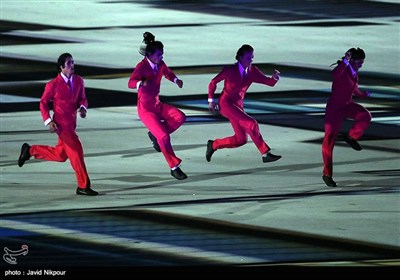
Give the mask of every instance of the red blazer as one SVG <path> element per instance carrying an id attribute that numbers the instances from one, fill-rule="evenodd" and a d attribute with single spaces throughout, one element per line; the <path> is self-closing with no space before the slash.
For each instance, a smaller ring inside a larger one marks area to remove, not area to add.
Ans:
<path id="1" fill-rule="evenodd" d="M 141 86 L 138 90 L 138 101 L 143 109 L 144 108 L 150 109 L 160 102 L 159 97 L 161 80 L 163 76 L 167 79 L 173 82 L 177 77 L 168 67 L 163 60 L 158 65 L 158 71 L 156 75 L 145 57 L 142 61 L 137 64 L 133 72 L 130 77 L 128 84 L 128 87 L 134 89 L 136 88 L 139 81 L 147 81 L 147 86 Z"/>
<path id="2" fill-rule="evenodd" d="M 214 98 L 215 90 L 216 92 L 217 85 L 220 81 L 224 80 L 224 87 L 221 94 L 221 99 L 229 100 L 235 103 L 243 104 L 243 100 L 248 89 L 253 82 L 263 84 L 270 86 L 274 86 L 278 81 L 270 77 L 265 76 L 255 65 L 251 65 L 248 70 L 247 76 L 243 79 L 240 73 L 238 64 L 236 63 L 233 65 L 227 66 L 223 68 L 221 72 L 210 81 L 208 88 L 208 98 Z"/>
<path id="3" fill-rule="evenodd" d="M 77 109 L 83 106 L 87 109 L 88 103 L 85 93 L 84 82 L 81 76 L 74 75 L 73 80 L 73 92 L 71 93 L 69 88 L 59 73 L 58 76 L 46 84 L 45 89 L 40 101 L 40 109 L 43 120 L 45 121 L 50 118 L 50 112 L 49 103 L 53 101 L 53 121 L 59 126 L 70 127 L 74 129 L 76 128 L 77 113 Z"/>
<path id="4" fill-rule="evenodd" d="M 332 89 L 332 93 L 330 97 L 328 102 L 329 106 L 341 107 L 352 101 L 352 95 L 354 94 L 362 98 L 367 96 L 366 92 L 362 91 L 358 89 L 358 74 L 354 77 L 351 70 L 349 65 L 347 65 L 343 62 L 339 62 L 339 63 L 332 71 L 333 78 Z"/>

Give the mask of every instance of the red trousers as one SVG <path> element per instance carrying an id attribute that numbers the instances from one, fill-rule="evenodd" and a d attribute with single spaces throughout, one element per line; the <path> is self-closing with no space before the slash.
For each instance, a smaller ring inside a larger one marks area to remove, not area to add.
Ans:
<path id="1" fill-rule="evenodd" d="M 83 148 L 78 136 L 75 131 L 71 130 L 63 130 L 58 133 L 58 144 L 54 147 L 43 145 L 32 145 L 30 149 L 30 154 L 36 158 L 49 161 L 65 162 L 68 158 L 74 170 L 77 178 L 78 187 L 83 188 L 90 187 L 90 180 L 85 166 Z"/>
<path id="2" fill-rule="evenodd" d="M 186 118 L 185 114 L 178 109 L 170 105 L 166 104 L 160 102 L 150 110 L 142 107 L 139 102 L 138 107 L 138 113 L 139 117 L 143 123 L 149 130 L 154 136 L 157 140 L 160 147 L 161 151 L 165 158 L 170 168 L 172 168 L 179 165 L 182 160 L 176 156 L 173 150 L 171 143 L 170 134 L 176 130 L 185 122 Z"/>
<path id="3" fill-rule="evenodd" d="M 371 114 L 367 109 L 360 105 L 354 102 L 348 102 L 345 106 L 337 108 L 333 106 L 328 105 L 326 109 L 325 120 L 325 134 L 322 147 L 322 155 L 324 164 L 323 175 L 328 176 L 333 176 L 333 151 L 335 142 L 340 130 L 343 120 L 346 118 L 354 119 L 354 123 L 348 134 L 351 137 L 356 140 L 360 139 L 364 132 L 370 124 L 371 118 Z"/>
<path id="4" fill-rule="evenodd" d="M 262 154 L 267 153 L 271 148 L 266 144 L 261 135 L 257 121 L 250 116 L 244 111 L 243 107 L 238 104 L 234 104 L 221 98 L 220 105 L 220 111 L 223 116 L 229 119 L 234 131 L 234 135 L 232 136 L 220 139 L 216 139 L 213 143 L 213 149 L 215 150 L 225 148 L 234 148 L 239 147 L 247 143 L 247 135 L 249 135 L 260 152 Z"/>

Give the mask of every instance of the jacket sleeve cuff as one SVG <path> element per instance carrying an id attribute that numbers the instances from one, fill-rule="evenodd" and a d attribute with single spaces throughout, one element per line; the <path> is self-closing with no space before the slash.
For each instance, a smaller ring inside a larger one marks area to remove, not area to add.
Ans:
<path id="1" fill-rule="evenodd" d="M 46 126 L 53 120 L 50 118 L 48 118 L 44 123 L 45 127 Z"/>
<path id="2" fill-rule="evenodd" d="M 136 85 L 136 88 L 139 89 L 142 85 L 142 81 L 138 81 Z"/>

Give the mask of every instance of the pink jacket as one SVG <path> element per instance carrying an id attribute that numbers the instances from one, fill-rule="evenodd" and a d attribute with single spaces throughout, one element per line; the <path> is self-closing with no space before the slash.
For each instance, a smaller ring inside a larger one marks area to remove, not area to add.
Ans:
<path id="1" fill-rule="evenodd" d="M 141 86 L 138 90 L 138 106 L 141 106 L 141 108 L 150 109 L 152 108 L 160 102 L 159 97 L 161 80 L 163 76 L 167 79 L 173 82 L 177 77 L 168 67 L 163 60 L 158 65 L 158 71 L 156 75 L 145 57 L 142 61 L 137 64 L 133 72 L 130 77 L 128 84 L 128 87 L 134 89 L 136 88 L 139 81 L 147 81 L 147 86 Z"/>
<path id="2" fill-rule="evenodd" d="M 332 93 L 329 99 L 328 104 L 330 106 L 341 107 L 352 101 L 352 95 L 354 94 L 362 98 L 367 96 L 366 92 L 362 91 L 358 89 L 358 74 L 354 77 L 351 70 L 349 65 L 347 65 L 343 62 L 339 62 L 339 63 L 332 71 L 333 78 L 332 89 Z"/>
<path id="3" fill-rule="evenodd" d="M 77 110 L 83 105 L 86 109 L 88 105 L 85 93 L 84 82 L 81 76 L 74 75 L 73 82 L 73 92 L 71 93 L 69 88 L 59 73 L 57 77 L 46 84 L 45 89 L 40 101 L 40 109 L 43 120 L 45 121 L 50 118 L 50 109 L 49 105 L 52 100 L 53 104 L 53 120 L 58 126 L 67 127 L 74 129 L 76 128 Z"/>
<path id="4" fill-rule="evenodd" d="M 253 82 L 263 84 L 270 86 L 274 86 L 278 81 L 270 77 L 265 76 L 256 66 L 252 65 L 249 67 L 247 76 L 243 79 L 240 73 L 239 68 L 237 62 L 236 64 L 224 67 L 220 73 L 211 80 L 208 87 L 208 98 L 214 98 L 215 90 L 216 92 L 217 85 L 220 81 L 224 80 L 224 87 L 221 94 L 221 99 L 228 100 L 228 98 L 231 102 L 236 103 L 243 105 L 243 101 L 246 93 L 248 89 Z"/>

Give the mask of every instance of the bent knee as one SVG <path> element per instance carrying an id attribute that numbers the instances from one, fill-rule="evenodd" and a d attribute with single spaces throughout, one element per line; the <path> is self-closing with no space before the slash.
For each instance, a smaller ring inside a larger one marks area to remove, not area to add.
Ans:
<path id="1" fill-rule="evenodd" d="M 246 138 L 242 138 L 244 139 L 236 139 L 236 144 L 235 142 L 236 146 L 239 146 L 237 147 L 242 146 L 244 145 L 248 142 Z"/>
<path id="2" fill-rule="evenodd" d="M 170 141 L 170 135 L 166 133 L 162 133 L 164 134 L 161 134 L 157 140 L 160 142 L 160 141 L 162 142 L 166 142 Z"/>
<path id="3" fill-rule="evenodd" d="M 64 156 L 60 156 L 59 160 L 57 161 L 62 162 L 63 162 L 67 161 L 68 157 L 65 155 Z"/>
<path id="4" fill-rule="evenodd" d="M 259 126 L 256 120 L 252 119 L 253 120 L 248 120 L 245 124 L 245 126 L 250 128 L 251 131 L 258 130 L 259 128 Z"/>
<path id="5" fill-rule="evenodd" d="M 365 114 L 365 117 L 364 118 L 370 122 L 372 118 L 372 116 L 370 112 L 368 110 Z"/>
<path id="6" fill-rule="evenodd" d="M 184 123 L 186 120 L 186 116 L 182 111 L 181 113 L 178 120 L 180 123 Z"/>

